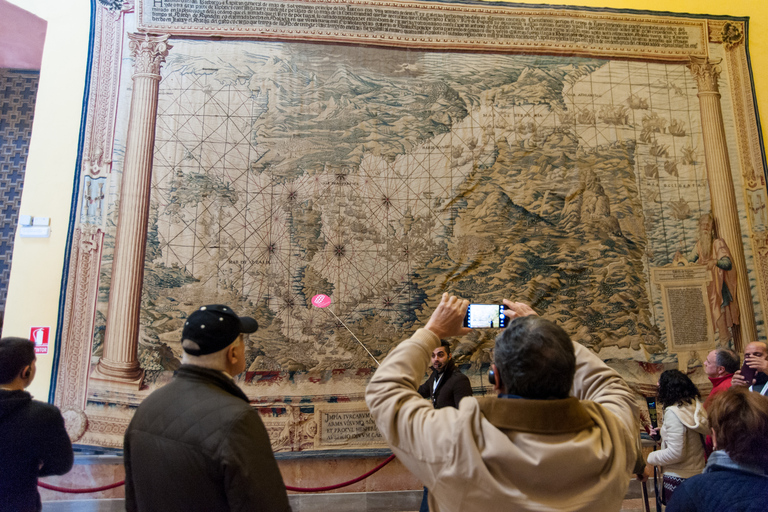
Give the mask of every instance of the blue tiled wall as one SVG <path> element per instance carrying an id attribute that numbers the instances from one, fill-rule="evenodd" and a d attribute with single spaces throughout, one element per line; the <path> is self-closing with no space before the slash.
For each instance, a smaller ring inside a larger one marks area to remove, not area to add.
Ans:
<path id="1" fill-rule="evenodd" d="M 30 139 L 36 98 L 39 80 L 39 72 L 0 69 L 0 312 L 4 311 L 8 287 L 14 237 L 18 220 L 20 203 Z"/>

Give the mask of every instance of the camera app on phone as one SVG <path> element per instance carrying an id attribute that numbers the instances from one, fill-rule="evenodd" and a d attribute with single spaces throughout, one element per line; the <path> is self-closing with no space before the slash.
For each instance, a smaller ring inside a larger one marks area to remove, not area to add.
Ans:
<path id="1" fill-rule="evenodd" d="M 469 304 L 465 319 L 465 326 L 471 328 L 502 328 L 506 326 L 506 317 L 504 314 L 504 306 L 496 304 Z"/>

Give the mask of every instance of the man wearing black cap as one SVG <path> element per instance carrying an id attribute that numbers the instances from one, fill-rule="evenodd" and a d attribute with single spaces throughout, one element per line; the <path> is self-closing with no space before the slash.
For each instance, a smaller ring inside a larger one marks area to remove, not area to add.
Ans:
<path id="1" fill-rule="evenodd" d="M 124 453 L 126 476 L 126 508 L 129 512 L 138 511 L 177 510 L 215 512 L 259 510 L 290 511 L 285 486 L 272 451 L 266 430 L 258 414 L 250 406 L 247 398 L 231 378 L 245 370 L 243 334 L 255 332 L 259 326 L 254 318 L 237 316 L 227 305 L 208 305 L 200 308 L 188 317 L 182 332 L 183 364 L 172 381 L 146 398 L 138 408 L 125 434 Z"/>

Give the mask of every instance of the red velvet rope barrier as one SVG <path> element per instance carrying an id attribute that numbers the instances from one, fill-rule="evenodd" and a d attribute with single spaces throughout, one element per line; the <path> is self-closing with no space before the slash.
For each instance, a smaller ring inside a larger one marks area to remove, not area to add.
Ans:
<path id="1" fill-rule="evenodd" d="M 354 479 L 338 484 L 323 487 L 311 488 L 306 488 L 287 486 L 285 489 L 296 492 L 321 492 L 345 487 L 358 482 L 372 475 L 394 459 L 395 455 L 393 454 L 380 464 L 371 470 L 360 476 Z M 38 486 L 46 489 L 64 493 L 92 493 L 112 489 L 125 484 L 125 479 L 118 482 L 91 489 L 74 489 L 64 488 L 38 481 Z"/>
<path id="2" fill-rule="evenodd" d="M 47 489 L 59 492 L 76 494 L 77 493 L 92 493 L 107 490 L 118 487 L 125 484 L 125 480 L 121 481 L 99 487 L 90 489 L 74 489 L 64 488 L 45 483 L 45 482 L 38 481 L 38 486 Z"/>
<path id="3" fill-rule="evenodd" d="M 306 488 L 286 486 L 286 489 L 295 492 L 319 492 L 337 489 L 351 485 L 360 481 L 366 478 L 379 470 L 394 459 L 395 455 L 393 454 L 380 464 L 371 470 L 360 476 L 354 479 L 338 484 L 323 487 L 313 488 Z"/>

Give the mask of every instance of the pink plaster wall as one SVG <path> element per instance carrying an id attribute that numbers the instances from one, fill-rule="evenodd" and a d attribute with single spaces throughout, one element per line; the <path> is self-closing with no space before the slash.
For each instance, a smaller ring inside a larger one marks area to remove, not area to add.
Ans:
<path id="1" fill-rule="evenodd" d="M 47 25 L 46 21 L 5 0 L 0 0 L 0 68 L 40 70 Z"/>

